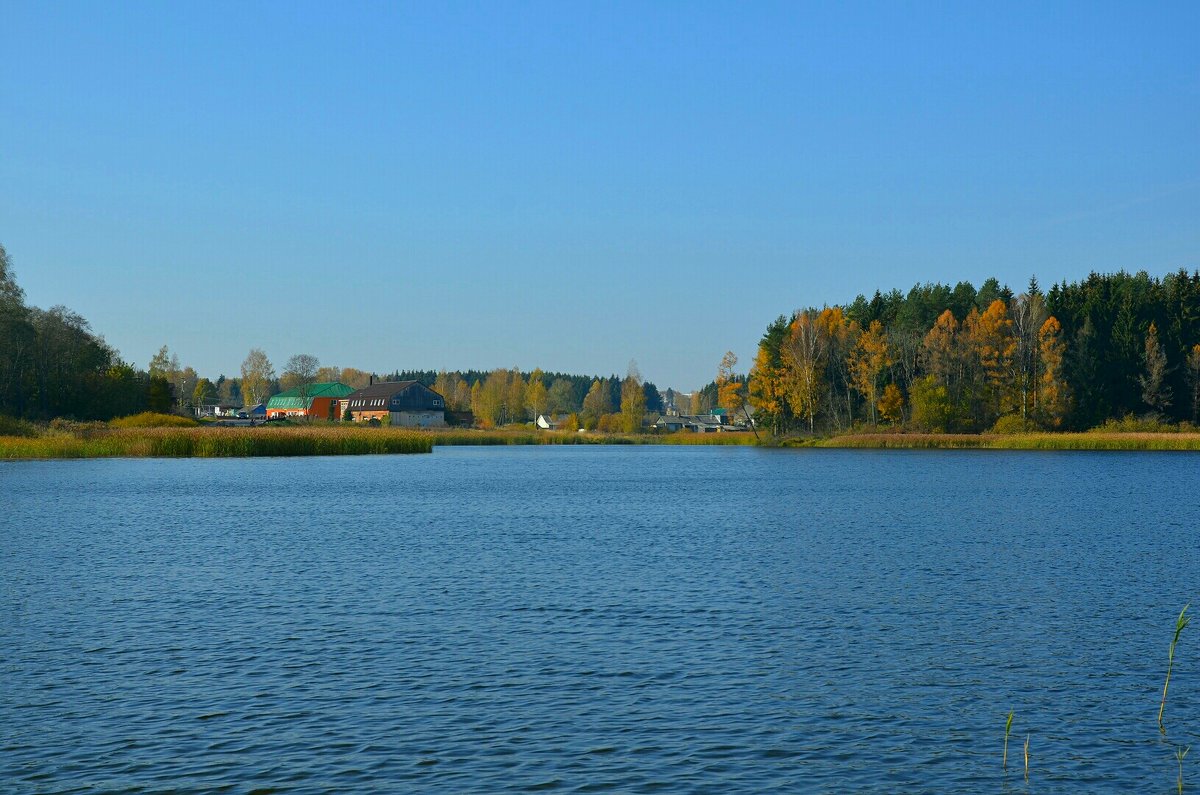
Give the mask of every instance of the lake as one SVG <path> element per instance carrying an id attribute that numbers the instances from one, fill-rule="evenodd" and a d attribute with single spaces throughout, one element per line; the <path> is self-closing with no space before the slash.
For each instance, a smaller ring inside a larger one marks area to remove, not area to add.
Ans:
<path id="1" fill-rule="evenodd" d="M 1160 737 L 1156 720 L 1176 614 L 1199 594 L 1200 456 L 1183 453 L 767 450 L 731 447 L 578 447 L 437 448 L 432 455 L 276 459 L 55 461 L 0 463 L 0 791 L 9 792 L 653 792 L 1174 792 L 1178 771 L 1174 746 L 1200 745 L 1200 624 L 1183 631 Z M 1200 787 L 1199 749 L 1184 760 L 1185 782 Z M 1005 717 L 1015 711 L 1006 772 L 1001 769 Z M 1031 760 L 1026 783 L 1022 748 L 1028 735 Z"/>

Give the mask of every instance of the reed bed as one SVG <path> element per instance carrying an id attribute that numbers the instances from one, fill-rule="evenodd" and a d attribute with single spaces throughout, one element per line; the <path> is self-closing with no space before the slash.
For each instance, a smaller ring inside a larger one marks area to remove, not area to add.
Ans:
<path id="1" fill-rule="evenodd" d="M 917 449 L 997 449 L 1020 450 L 1093 450 L 1200 451 L 1200 433 L 1111 433 L 1091 431 L 1084 433 L 962 434 L 894 433 L 848 435 L 813 441 L 784 442 L 784 446 L 811 446 L 833 448 Z"/>
<path id="2" fill-rule="evenodd" d="M 96 458 L 101 457 L 257 457 L 427 453 L 432 451 L 433 440 L 427 436 L 413 431 L 370 428 L 138 428 L 89 430 L 72 433 L 49 433 L 33 438 L 0 436 L 0 459 Z"/>
<path id="3" fill-rule="evenodd" d="M 386 454 L 431 452 L 434 446 L 557 445 L 740 445 L 755 444 L 754 435 L 747 433 L 702 434 L 612 434 L 516 429 L 482 430 L 462 429 L 410 429 L 327 424 L 309 426 L 221 427 L 159 427 L 137 424 L 114 427 L 96 423 L 48 430 L 32 436 L 0 435 L 0 459 L 96 458 L 101 457 L 239 457 Z"/>
<path id="4" fill-rule="evenodd" d="M 649 444 L 682 445 L 754 445 L 756 440 L 752 433 L 716 433 L 708 434 L 686 433 L 662 434 L 616 434 L 589 432 L 551 431 L 515 429 L 478 430 L 472 429 L 437 429 L 418 432 L 432 437 L 435 446 L 538 445 L 644 445 Z"/>
<path id="5" fill-rule="evenodd" d="M 546 431 L 522 429 L 497 429 L 487 430 L 459 428 L 423 430 L 417 432 L 432 439 L 435 446 L 571 445 L 631 443 L 618 441 L 605 435 L 559 431 Z"/>

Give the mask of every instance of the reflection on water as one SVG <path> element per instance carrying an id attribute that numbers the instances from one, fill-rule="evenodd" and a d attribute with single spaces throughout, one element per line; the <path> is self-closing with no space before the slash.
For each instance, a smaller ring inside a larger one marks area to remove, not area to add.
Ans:
<path id="1" fill-rule="evenodd" d="M 1168 791 L 1175 785 L 1174 743 L 1200 745 L 1200 646 L 1181 639 L 1166 715 L 1169 736 L 1160 740 L 1155 721 L 1174 616 L 1197 593 L 1200 460 L 1188 455 L 570 447 L 436 450 L 432 456 L 300 459 L 37 462 L 0 465 L 0 790 L 18 792 L 165 790 L 394 791 L 1025 791 L 1021 745 L 1031 736 L 1031 792 Z M 1000 769 L 1004 718 L 1015 711 L 1007 777 Z"/>

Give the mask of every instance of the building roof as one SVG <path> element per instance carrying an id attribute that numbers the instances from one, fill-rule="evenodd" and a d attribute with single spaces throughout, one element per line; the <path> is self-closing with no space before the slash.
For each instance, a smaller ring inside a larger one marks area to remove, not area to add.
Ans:
<path id="1" fill-rule="evenodd" d="M 653 425 L 659 426 L 676 425 L 683 427 L 708 427 L 729 426 L 722 423 L 719 415 L 704 414 L 706 415 L 660 415 Z"/>
<path id="2" fill-rule="evenodd" d="M 402 391 L 419 382 L 414 380 L 379 382 L 347 393 L 356 399 L 367 398 L 389 398 L 393 395 Z"/>
<path id="3" fill-rule="evenodd" d="M 313 400 L 319 397 L 340 398 L 352 393 L 354 388 L 339 382 L 325 382 L 308 385 L 306 399 L 300 396 L 301 388 L 297 387 L 277 394 L 269 399 L 266 405 L 267 409 L 310 409 Z"/>

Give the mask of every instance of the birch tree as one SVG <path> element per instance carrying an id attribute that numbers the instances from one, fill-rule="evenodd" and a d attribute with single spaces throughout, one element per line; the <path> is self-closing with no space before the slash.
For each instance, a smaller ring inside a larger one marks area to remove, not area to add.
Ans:
<path id="1" fill-rule="evenodd" d="M 263 402 L 267 398 L 271 383 L 275 377 L 275 371 L 270 361 L 262 350 L 257 348 L 252 348 L 241 366 L 241 381 L 242 393 L 248 406 Z"/>

